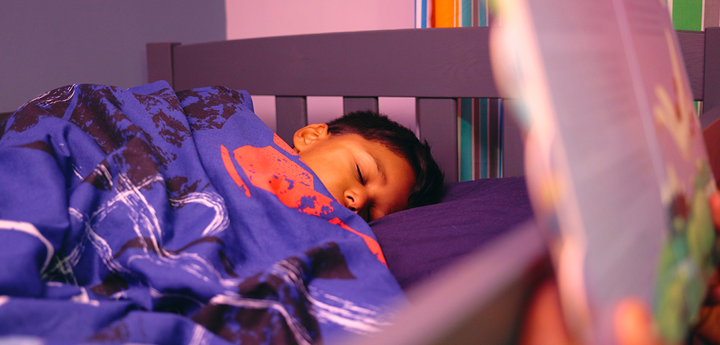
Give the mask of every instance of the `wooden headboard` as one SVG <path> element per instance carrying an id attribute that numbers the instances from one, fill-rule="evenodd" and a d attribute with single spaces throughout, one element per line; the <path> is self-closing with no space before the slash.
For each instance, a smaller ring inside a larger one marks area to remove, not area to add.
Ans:
<path id="1" fill-rule="evenodd" d="M 496 89 L 489 58 L 489 28 L 414 29 L 302 35 L 225 41 L 185 45 L 178 43 L 148 43 L 147 50 L 149 81 L 166 80 L 177 90 L 217 85 L 246 90 L 252 95 L 276 95 L 277 134 L 287 142 L 296 130 L 307 125 L 306 96 L 344 96 L 344 112 L 378 108 L 378 97 L 415 97 L 420 138 L 428 141 L 438 162 L 446 173 L 448 182 L 458 180 L 458 140 L 448 140 L 457 136 L 458 97 L 499 99 L 500 95 Z M 708 28 L 705 32 L 677 31 L 695 101 L 704 101 L 704 110 L 720 106 L 720 69 L 716 66 L 707 69 L 704 61 L 720 61 L 720 28 Z M 490 164 L 502 164 L 503 176 L 523 176 L 523 149 L 520 131 L 510 116 L 489 119 L 489 148 L 502 147 L 502 153 L 490 158 Z"/>

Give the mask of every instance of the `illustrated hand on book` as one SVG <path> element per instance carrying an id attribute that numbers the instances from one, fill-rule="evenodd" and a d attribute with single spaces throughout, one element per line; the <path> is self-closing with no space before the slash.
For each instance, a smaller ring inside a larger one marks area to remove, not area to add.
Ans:
<path id="1" fill-rule="evenodd" d="M 526 345 L 556 344 L 561 345 L 576 345 L 581 344 L 571 337 L 563 320 L 558 289 L 555 281 L 551 277 L 541 284 L 531 299 L 523 326 L 523 333 L 519 344 Z M 618 345 L 673 345 L 663 342 L 656 334 L 653 327 L 650 307 L 638 299 L 628 298 L 615 307 L 615 328 Z M 720 279 L 717 266 L 709 287 L 705 304 L 701 310 L 698 321 L 692 330 L 694 335 L 709 344 L 720 344 Z M 715 192 L 710 198 L 709 202 L 716 231 L 720 237 L 720 192 Z"/>

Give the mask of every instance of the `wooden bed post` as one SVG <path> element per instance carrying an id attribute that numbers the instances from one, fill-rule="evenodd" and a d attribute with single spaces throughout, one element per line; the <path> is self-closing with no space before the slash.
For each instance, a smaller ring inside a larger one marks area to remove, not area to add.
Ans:
<path id="1" fill-rule="evenodd" d="M 147 68 L 148 72 L 148 82 L 151 83 L 161 80 L 166 80 L 174 89 L 173 62 L 173 48 L 181 44 L 177 42 L 164 42 L 162 43 L 147 43 L 146 46 Z"/>
<path id="2" fill-rule="evenodd" d="M 294 133 L 299 129 L 308 125 L 307 114 L 307 108 L 306 97 L 302 96 L 276 96 L 276 134 L 287 143 L 292 146 Z"/>
<path id="3" fill-rule="evenodd" d="M 457 138 L 457 121 L 458 107 L 456 98 L 417 98 L 416 117 L 420 135 L 420 140 L 427 140 L 431 148 L 432 155 L 443 170 L 445 174 L 445 183 L 458 182 L 458 145 L 457 140 L 447 140 L 450 138 Z"/>
<path id="4" fill-rule="evenodd" d="M 681 55 L 682 54 L 688 76 L 689 85 L 691 89 L 693 99 L 698 101 L 703 99 L 703 71 L 704 65 L 703 61 L 704 57 L 705 35 L 703 32 L 678 30 L 676 32 L 679 42 Z"/>
<path id="5" fill-rule="evenodd" d="M 498 98 L 488 99 L 488 137 L 488 178 L 495 178 L 502 177 L 500 174 L 500 165 L 502 160 L 501 153 L 500 131 L 502 130 L 500 122 L 500 104 L 501 100 Z"/>
<path id="6" fill-rule="evenodd" d="M 502 167 L 503 175 L 500 177 L 509 177 L 524 176 L 524 140 L 522 130 L 513 113 L 513 109 L 512 100 L 508 99 L 503 99 L 503 111 L 502 142 L 503 154 L 502 161 L 503 169 Z"/>

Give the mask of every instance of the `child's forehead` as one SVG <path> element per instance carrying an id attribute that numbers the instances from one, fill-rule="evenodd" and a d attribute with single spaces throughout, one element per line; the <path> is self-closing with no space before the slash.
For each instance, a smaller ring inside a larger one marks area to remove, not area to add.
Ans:
<path id="1" fill-rule="evenodd" d="M 395 155 L 410 163 L 405 154 L 399 146 L 386 139 L 367 137 L 362 135 L 358 133 L 342 133 L 338 134 L 329 134 L 330 138 L 350 137 L 369 146 L 380 147 L 384 149 L 389 151 Z"/>

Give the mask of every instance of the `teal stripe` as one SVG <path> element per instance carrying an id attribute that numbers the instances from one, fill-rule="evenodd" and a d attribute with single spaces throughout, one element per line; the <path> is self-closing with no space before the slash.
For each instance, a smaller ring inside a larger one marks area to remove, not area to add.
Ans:
<path id="1" fill-rule="evenodd" d="M 478 100 L 480 105 L 479 114 L 480 138 L 479 156 L 480 162 L 480 178 L 487 178 L 488 176 L 488 106 L 488 99 L 482 98 Z"/>
<path id="2" fill-rule="evenodd" d="M 473 144 L 472 135 L 472 98 L 460 98 L 460 126 L 459 130 L 460 144 L 460 181 L 468 181 L 473 180 L 473 165 L 472 148 Z"/>
<path id="3" fill-rule="evenodd" d="M 472 25 L 472 4 L 473 0 L 462 0 L 461 22 L 461 26 L 464 27 L 471 27 Z"/>
<path id="4" fill-rule="evenodd" d="M 487 1 L 485 0 L 478 0 L 478 22 L 480 27 L 483 27 L 488 26 L 487 13 Z"/>

